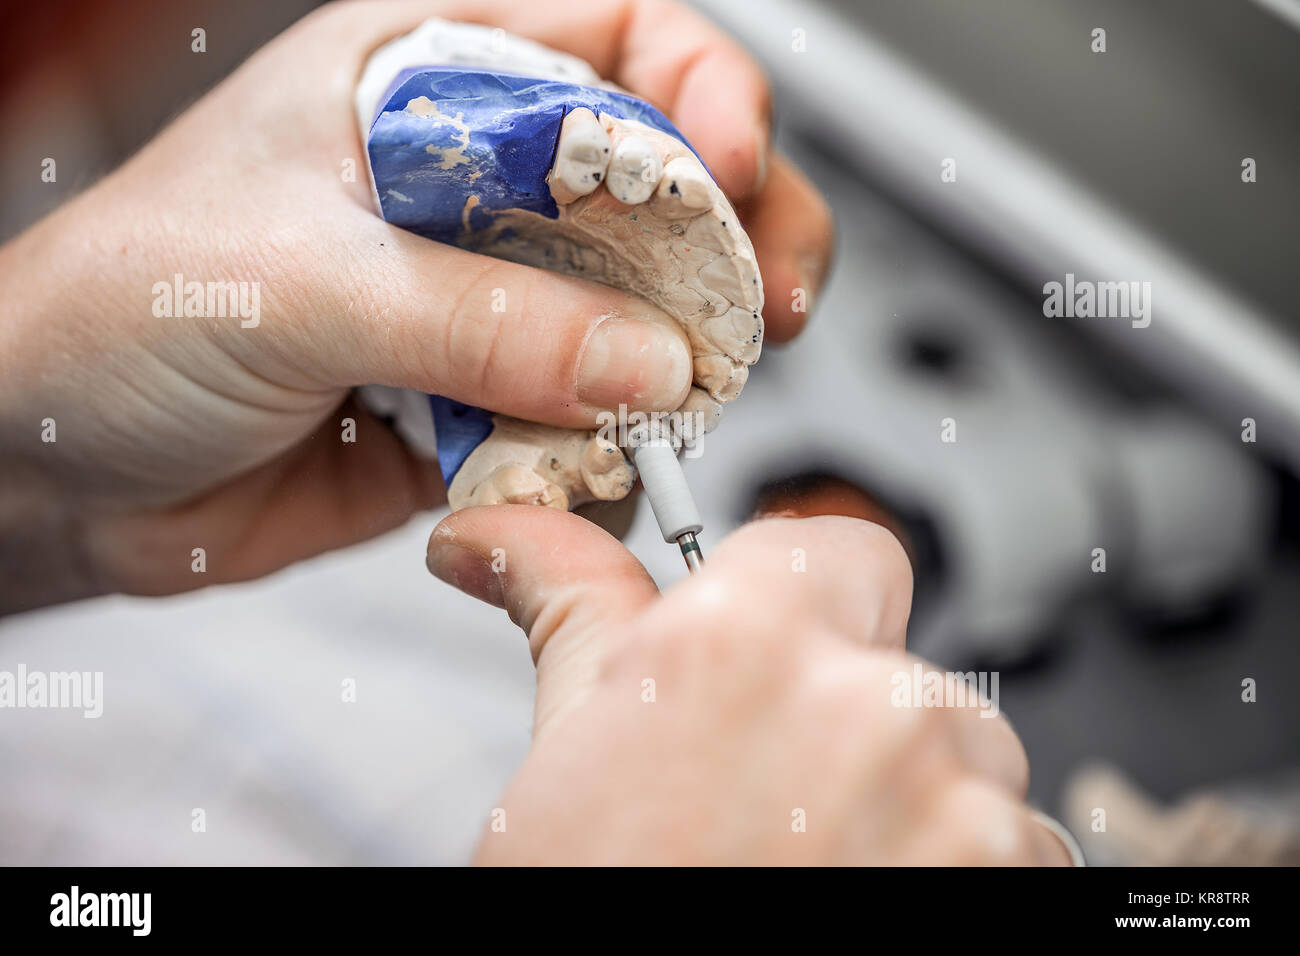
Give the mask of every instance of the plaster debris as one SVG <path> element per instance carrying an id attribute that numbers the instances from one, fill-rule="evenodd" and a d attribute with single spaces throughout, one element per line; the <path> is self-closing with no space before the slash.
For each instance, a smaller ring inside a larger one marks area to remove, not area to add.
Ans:
<path id="1" fill-rule="evenodd" d="M 439 158 L 439 168 L 447 170 L 469 162 L 465 152 L 469 145 L 471 132 L 468 125 L 464 121 L 462 113 L 453 117 L 441 112 L 437 105 L 427 97 L 421 96 L 409 101 L 406 106 L 406 112 L 432 120 L 435 125 L 448 125 L 455 129 L 458 135 L 458 145 L 453 148 L 442 148 L 432 145 L 425 146 L 426 152 Z"/>

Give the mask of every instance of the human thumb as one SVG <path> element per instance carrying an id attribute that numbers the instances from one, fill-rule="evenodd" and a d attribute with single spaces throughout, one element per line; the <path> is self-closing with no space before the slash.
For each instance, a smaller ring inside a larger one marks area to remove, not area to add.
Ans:
<path id="1" fill-rule="evenodd" d="M 464 509 L 446 517 L 435 529 L 428 542 L 427 566 L 434 575 L 470 595 L 504 608 L 528 637 L 539 678 L 533 736 L 539 737 L 566 712 L 584 701 L 594 685 L 605 649 L 625 633 L 629 617 L 658 596 L 656 585 L 642 565 L 619 541 L 597 526 L 573 514 L 527 505 L 495 505 Z"/>

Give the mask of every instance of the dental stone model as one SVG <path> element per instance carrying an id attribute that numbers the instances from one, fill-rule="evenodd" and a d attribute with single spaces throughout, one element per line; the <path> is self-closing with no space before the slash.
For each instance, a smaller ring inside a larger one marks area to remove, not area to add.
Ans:
<path id="1" fill-rule="evenodd" d="M 426 237 L 496 257 L 593 280 L 639 295 L 681 323 L 692 346 L 694 385 L 674 417 L 673 443 L 695 440 L 718 424 L 722 405 L 738 396 L 761 349 L 763 294 L 751 244 L 726 198 L 678 131 L 656 109 L 601 80 L 586 62 L 496 30 L 434 19 L 373 53 L 357 88 L 356 106 L 379 209 L 386 220 Z M 473 504 L 536 503 L 567 509 L 595 500 L 621 500 L 632 488 L 636 472 L 616 444 L 595 433 L 524 422 L 436 397 L 370 386 L 361 395 L 374 411 L 394 417 L 397 430 L 417 452 L 438 457 L 453 510 Z"/>

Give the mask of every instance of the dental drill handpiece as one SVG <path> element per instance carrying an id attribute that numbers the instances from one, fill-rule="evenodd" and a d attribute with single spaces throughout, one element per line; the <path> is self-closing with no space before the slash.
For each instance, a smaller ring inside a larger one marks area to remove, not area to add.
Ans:
<path id="1" fill-rule="evenodd" d="M 626 443 L 642 481 L 648 499 L 665 542 L 678 544 L 690 573 L 698 572 L 703 564 L 702 553 L 696 537 L 702 530 L 702 523 L 677 456 L 677 448 L 680 442 L 660 420 L 634 426 L 628 433 Z"/>

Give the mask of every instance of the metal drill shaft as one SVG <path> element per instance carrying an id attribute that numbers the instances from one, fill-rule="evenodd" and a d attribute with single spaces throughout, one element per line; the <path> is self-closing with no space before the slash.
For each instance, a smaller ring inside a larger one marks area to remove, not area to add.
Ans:
<path id="1" fill-rule="evenodd" d="M 697 573 L 702 567 L 703 562 L 701 549 L 693 532 L 687 532 L 676 538 L 690 573 Z"/>

